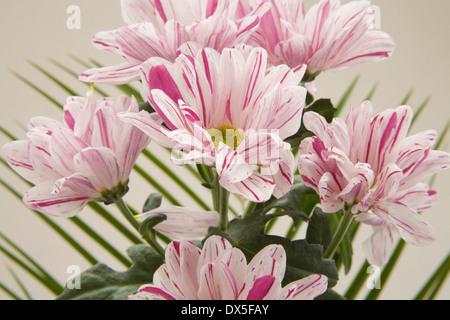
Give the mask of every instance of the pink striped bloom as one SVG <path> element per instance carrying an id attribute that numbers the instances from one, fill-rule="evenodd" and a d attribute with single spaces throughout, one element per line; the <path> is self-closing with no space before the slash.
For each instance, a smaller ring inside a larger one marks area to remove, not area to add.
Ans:
<path id="1" fill-rule="evenodd" d="M 142 94 L 150 103 L 158 113 L 150 114 L 146 112 L 119 115 L 122 119 L 135 125 L 163 146 L 181 151 L 178 158 L 172 155 L 173 162 L 180 165 L 193 162 L 216 168 L 219 175 L 219 182 L 224 188 L 254 202 L 264 202 L 273 195 L 279 198 L 292 188 L 295 163 L 288 143 L 282 141 L 297 132 L 300 125 L 305 100 L 306 90 L 298 85 L 304 74 L 305 68 L 301 66 L 293 69 L 281 65 L 266 74 L 267 55 L 265 50 L 258 48 L 252 49 L 247 58 L 236 49 L 225 49 L 221 54 L 209 48 L 201 50 L 196 57 L 186 55 L 179 56 L 174 63 L 161 63 L 161 59 L 150 59 L 142 68 L 143 89 Z M 161 120 L 165 126 L 160 125 Z"/>
<path id="2" fill-rule="evenodd" d="M 191 53 L 199 48 L 210 47 L 220 51 L 225 48 L 243 44 L 257 27 L 261 17 L 267 10 L 270 5 L 263 3 L 256 6 L 245 15 L 238 0 L 221 1 L 213 0 L 189 0 L 185 1 L 173 0 L 121 0 L 124 21 L 126 25 L 116 30 L 97 33 L 93 40 L 94 46 L 101 50 L 125 57 L 126 61 L 120 65 L 87 70 L 80 75 L 80 79 L 87 82 L 97 82 L 113 84 L 121 84 L 139 80 L 139 72 L 141 64 L 151 57 L 159 57 L 173 62 L 180 53 Z"/>
<path id="3" fill-rule="evenodd" d="M 431 149 L 438 133 L 432 130 L 419 133 L 411 136 L 407 136 L 412 116 L 411 107 L 403 106 L 393 109 L 389 109 L 372 118 L 372 106 L 370 102 L 366 102 L 356 109 L 352 108 L 345 121 L 336 117 L 330 125 L 322 116 L 312 112 L 305 114 L 304 123 L 316 136 L 303 140 L 300 146 L 299 171 L 306 185 L 315 189 L 320 196 L 322 208 L 325 212 L 332 213 L 342 210 L 345 205 L 349 206 L 360 222 L 367 223 L 374 227 L 374 234 L 364 245 L 370 263 L 380 266 L 384 264 L 388 256 L 389 250 L 394 240 L 394 234 L 398 233 L 406 242 L 416 245 L 427 245 L 435 241 L 435 234 L 432 228 L 418 212 L 431 207 L 436 200 L 436 192 L 422 181 L 427 178 L 447 168 L 450 163 L 450 153 Z"/>
<path id="4" fill-rule="evenodd" d="M 27 140 L 13 141 L 3 146 L 2 150 L 10 166 L 25 179 L 36 185 L 24 195 L 23 202 L 32 209 L 54 216 L 71 217 L 80 212 L 89 201 L 96 200 L 111 203 L 126 193 L 129 176 L 136 159 L 149 142 L 149 138 L 136 128 L 119 120 L 117 112 L 139 112 L 138 101 L 124 96 L 116 100 L 105 98 L 94 102 L 91 91 L 87 97 L 69 97 L 64 108 L 64 122 L 44 117 L 35 117 L 28 122 Z"/>
<path id="5" fill-rule="evenodd" d="M 180 207 L 169 206 L 165 207 L 160 207 L 136 216 L 136 219 L 142 223 L 148 218 L 159 214 L 163 214 L 166 216 L 166 220 L 156 225 L 153 229 L 174 240 L 191 240 L 196 239 L 201 240 L 206 236 L 210 227 L 218 227 L 220 222 L 220 217 L 218 213 L 214 211 L 207 211 L 209 212 Z"/>
<path id="6" fill-rule="evenodd" d="M 256 254 L 248 265 L 244 254 L 238 249 L 233 247 L 226 239 L 216 236 L 207 238 L 202 250 L 189 241 L 175 242 L 170 243 L 166 250 L 166 263 L 155 272 L 152 285 L 143 285 L 136 294 L 129 296 L 128 300 L 312 300 L 326 291 L 328 282 L 327 277 L 319 274 L 311 275 L 282 287 L 282 281 L 285 273 L 286 263 L 286 253 L 281 245 L 269 245 Z"/>
<path id="7" fill-rule="evenodd" d="M 339 0 L 322 0 L 305 12 L 304 3 L 300 0 L 262 0 L 272 4 L 271 10 L 263 16 L 259 27 L 248 42 L 250 45 L 264 47 L 269 53 L 270 63 L 274 65 L 285 64 L 294 67 L 305 63 L 308 67 L 307 74 L 313 77 L 324 70 L 339 70 L 362 63 L 375 61 L 387 58 L 392 54 L 395 46 L 393 39 L 384 32 L 370 29 L 373 19 L 369 1 L 353 1 L 341 6 Z M 255 2 L 254 6 L 260 4 L 261 0 Z"/>

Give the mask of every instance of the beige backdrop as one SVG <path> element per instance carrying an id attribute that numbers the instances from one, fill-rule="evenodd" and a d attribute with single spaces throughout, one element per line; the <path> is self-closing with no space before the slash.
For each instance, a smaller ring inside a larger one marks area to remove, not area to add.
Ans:
<path id="1" fill-rule="evenodd" d="M 47 100 L 13 76 L 11 70 L 23 75 L 41 88 L 49 91 L 54 98 L 62 103 L 68 94 L 41 74 L 27 61 L 31 60 L 49 70 L 65 83 L 75 88 L 78 95 L 84 95 L 87 87 L 56 66 L 50 59 L 58 61 L 77 73 L 85 69 L 68 54 L 87 60 L 92 57 L 106 65 L 122 61 L 121 59 L 98 51 L 91 46 L 90 41 L 93 34 L 99 31 L 113 29 L 122 25 L 119 0 L 38 0 L 0 0 L 0 35 L 3 42 L 0 61 L 1 125 L 20 138 L 24 137 L 23 127 L 30 117 L 41 115 L 60 118 L 60 112 Z M 450 2 L 446 0 L 425 1 L 421 0 L 380 0 L 372 2 L 381 9 L 381 27 L 395 38 L 398 47 L 391 60 L 362 66 L 338 73 L 322 74 L 317 82 L 319 92 L 318 97 L 328 97 L 338 101 L 344 90 L 358 73 L 362 76 L 350 103 L 358 105 L 377 81 L 379 86 L 373 101 L 377 111 L 397 106 L 411 88 L 415 88 L 409 104 L 416 109 L 428 95 L 432 94 L 431 103 L 412 131 L 431 129 L 442 130 L 449 118 L 448 94 L 450 89 L 449 66 L 450 41 L 448 35 L 450 28 Z M 70 265 L 78 265 L 83 271 L 89 265 L 34 214 L 28 210 L 4 188 L 0 187 L 2 208 L 0 212 L 0 231 L 24 249 L 46 269 L 64 283 L 68 276 L 67 269 Z M 450 172 L 446 172 L 437 178 L 435 187 L 440 193 L 439 204 L 423 214 L 437 230 L 439 238 L 435 244 L 425 248 L 407 247 L 389 282 L 380 284 L 384 287 L 381 299 L 409 299 L 413 297 L 436 267 L 449 253 L 450 244 L 449 185 Z M 7 268 L 12 268 L 30 291 L 34 299 L 52 299 L 52 294 L 0 253 L 0 282 L 20 293 L 19 289 Z M 120 271 L 124 268 L 100 248 L 94 244 L 66 219 L 55 219 L 57 223 L 70 233 L 98 259 Z M 78 216 L 119 249 L 123 251 L 130 245 L 98 216 L 88 209 Z M 360 243 L 370 235 L 370 228 L 363 227 L 355 243 L 355 253 L 353 269 L 349 275 L 342 274 L 336 290 L 343 293 L 363 261 Z M 133 174 L 131 191 L 125 198 L 137 208 L 141 207 L 147 195 L 154 190 Z M 144 159 L 139 159 L 140 163 L 151 171 L 164 183 L 187 205 L 196 206 L 183 193 Z M 81 30 L 69 30 L 66 25 L 68 5 L 77 4 L 81 10 Z M 28 188 L 1 165 L 0 176 L 22 193 Z M 450 299 L 450 282 L 447 282 L 437 298 Z M 183 177 L 188 177 L 183 168 L 170 166 Z M 118 95 L 117 91 L 104 86 L 110 95 Z M 152 143 L 151 147 L 157 154 L 159 147 Z M 0 136 L 0 144 L 7 142 L 7 138 Z M 162 153 L 160 158 L 167 162 L 166 154 Z M 201 190 L 195 182 L 191 186 L 197 190 Z M 0 292 L 0 299 L 8 298 Z M 443 148 L 448 149 L 448 138 Z M 2 240 L 1 245 L 11 250 Z M 367 289 L 358 298 L 364 298 Z M 111 212 L 120 216 L 112 207 Z"/>

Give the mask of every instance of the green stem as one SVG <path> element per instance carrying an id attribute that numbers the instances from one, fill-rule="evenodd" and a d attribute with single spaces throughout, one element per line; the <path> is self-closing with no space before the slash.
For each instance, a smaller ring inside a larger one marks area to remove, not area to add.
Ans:
<path id="1" fill-rule="evenodd" d="M 214 188 L 218 195 L 218 205 L 217 209 L 220 215 L 220 228 L 225 231 L 228 227 L 228 213 L 229 195 L 230 195 L 228 191 L 219 185 L 217 188 Z"/>
<path id="2" fill-rule="evenodd" d="M 350 226 L 353 220 L 353 215 L 350 208 L 345 210 L 344 209 L 344 214 L 336 231 L 329 245 L 325 251 L 323 259 L 331 259 L 335 253 L 339 245 L 344 237 Z"/>
<path id="3" fill-rule="evenodd" d="M 230 193 L 220 185 L 219 180 L 217 173 L 214 169 L 207 167 L 207 173 L 208 181 L 212 188 L 212 195 L 214 210 L 218 212 L 220 216 L 220 223 L 219 228 L 224 231 L 228 228 L 228 213 L 229 199 Z"/>
<path id="4" fill-rule="evenodd" d="M 135 218 L 126 204 L 122 198 L 120 200 L 116 202 L 116 205 L 119 210 L 128 222 L 139 232 L 140 226 L 140 224 Z M 144 240 L 159 254 L 163 257 L 165 256 L 165 252 L 163 248 L 158 244 L 155 238 L 149 237 L 148 235 L 144 237 Z"/>

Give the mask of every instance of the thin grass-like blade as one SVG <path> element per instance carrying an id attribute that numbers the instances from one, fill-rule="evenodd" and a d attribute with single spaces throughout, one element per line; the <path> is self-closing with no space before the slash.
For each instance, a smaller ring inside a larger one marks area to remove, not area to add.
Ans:
<path id="1" fill-rule="evenodd" d="M 415 90 L 414 88 L 411 88 L 400 103 L 399 105 L 404 105 L 408 104 L 409 101 Z"/>
<path id="2" fill-rule="evenodd" d="M 68 233 L 52 220 L 43 214 L 36 211 L 30 210 L 33 212 L 41 219 L 52 229 L 65 240 L 79 253 L 90 263 L 93 265 L 98 263 L 97 259 L 91 254 L 75 240 Z M 2 185 L 9 191 L 17 198 L 21 201 L 22 199 L 22 195 L 2 179 L 0 177 L 0 185 Z"/>
<path id="3" fill-rule="evenodd" d="M 346 105 L 352 94 L 356 86 L 360 79 L 360 75 L 357 75 L 351 83 L 349 87 L 347 88 L 342 97 L 336 105 L 335 108 L 336 108 L 335 117 L 336 117 L 341 113 L 343 109 Z"/>
<path id="4" fill-rule="evenodd" d="M 447 257 L 439 267 L 420 291 L 415 298 L 415 300 L 434 300 L 437 295 L 445 282 L 449 273 L 450 269 L 450 254 Z"/>
<path id="5" fill-rule="evenodd" d="M 61 63 L 53 59 L 49 59 L 49 61 L 59 68 L 66 72 L 70 75 L 78 79 L 78 74 L 74 71 L 68 68 L 68 67 Z M 96 87 L 94 87 L 94 91 L 105 97 L 111 96 L 105 92 L 106 91 L 101 90 Z M 82 82 L 83 83 L 88 87 L 90 87 L 90 83 Z"/>
<path id="6" fill-rule="evenodd" d="M 380 83 L 376 82 L 369 93 L 368 94 L 365 98 L 366 102 L 367 100 L 371 100 L 374 96 L 376 92 L 377 88 L 378 89 L 379 84 Z"/>
<path id="7" fill-rule="evenodd" d="M 419 107 L 415 112 L 413 118 L 411 122 L 410 128 L 412 127 L 422 113 L 428 105 L 432 97 L 430 96 L 428 96 L 425 100 Z"/>
<path id="8" fill-rule="evenodd" d="M 1 238 L 11 247 L 16 251 L 29 263 L 47 279 L 47 281 L 57 288 L 62 288 L 61 284 L 47 271 L 39 264 L 28 254 L 11 240 L 7 237 L 4 235 L 0 233 L 0 238 Z"/>
<path id="9" fill-rule="evenodd" d="M 54 105 L 60 109 L 64 108 L 63 107 L 63 104 L 59 102 L 54 98 L 47 93 L 36 85 L 21 75 L 13 71 L 11 71 L 12 74 L 31 88 L 33 89 L 44 97 L 48 100 Z"/>
<path id="10" fill-rule="evenodd" d="M 136 164 L 134 166 L 134 170 L 145 180 L 150 184 L 162 195 L 172 204 L 176 206 L 182 206 L 182 204 L 164 187 L 159 183 L 144 170 L 140 165 Z"/>
<path id="11" fill-rule="evenodd" d="M 406 243 L 404 240 L 400 240 L 392 254 L 388 262 L 384 267 L 381 273 L 380 279 L 380 283 L 385 284 L 379 288 L 381 289 L 375 289 L 371 291 L 370 292 L 366 297 L 365 299 L 368 300 L 377 300 L 377 299 L 385 287 L 388 279 L 391 275 L 393 270 L 401 255 L 406 245 Z"/>
<path id="12" fill-rule="evenodd" d="M 169 177 L 183 189 L 191 198 L 205 210 L 210 211 L 211 209 L 189 186 L 176 175 L 160 160 L 147 149 L 143 150 L 143 154 Z"/>
<path id="13" fill-rule="evenodd" d="M 6 265 L 7 268 L 12 277 L 23 293 L 28 300 L 33 300 L 32 296 L 17 275 L 9 266 L 10 265 Z"/>
<path id="14" fill-rule="evenodd" d="M 43 276 L 38 272 L 35 270 L 24 261 L 10 251 L 4 247 L 0 245 L 0 252 L 1 252 L 13 262 L 23 269 L 24 270 L 30 275 L 38 281 L 53 293 L 57 295 L 61 292 L 62 292 L 62 288 L 58 287 L 56 287 Z"/>
<path id="15" fill-rule="evenodd" d="M 2 283 L 0 283 L 0 290 L 2 290 L 4 292 L 14 300 L 23 300 L 22 298 L 5 285 Z"/>
<path id="16" fill-rule="evenodd" d="M 51 80 L 68 94 L 71 96 L 80 96 L 80 95 L 60 80 L 55 76 L 50 73 L 36 63 L 30 60 L 28 60 L 29 63 L 40 72 L 45 75 L 45 76 Z"/>

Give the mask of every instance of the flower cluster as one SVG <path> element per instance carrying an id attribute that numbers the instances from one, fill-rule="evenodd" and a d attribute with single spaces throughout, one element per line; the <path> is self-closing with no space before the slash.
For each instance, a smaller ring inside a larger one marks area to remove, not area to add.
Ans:
<path id="1" fill-rule="evenodd" d="M 63 122 L 43 117 L 35 117 L 28 122 L 27 140 L 13 141 L 3 146 L 3 152 L 10 165 L 25 179 L 35 185 L 24 197 L 24 201 L 30 208 L 50 215 L 70 217 L 80 212 L 89 201 L 96 200 L 111 204 L 128 192 L 128 178 L 137 158 L 151 140 L 136 128 L 121 121 L 118 117 L 119 112 L 136 112 L 140 109 L 136 99 L 123 96 L 118 99 L 106 98 L 94 101 L 91 90 L 87 97 L 69 97 L 64 107 Z"/>
<path id="2" fill-rule="evenodd" d="M 210 236 L 201 250 L 194 244 L 188 241 L 170 243 L 166 251 L 166 263 L 157 270 L 154 276 L 154 285 L 143 285 L 137 294 L 129 296 L 129 300 L 312 300 L 326 291 L 327 287 L 327 278 L 322 275 L 312 275 L 308 277 L 291 283 L 282 288 L 281 283 L 286 269 L 286 254 L 282 246 L 276 245 L 269 245 L 259 252 L 248 265 L 245 257 L 241 250 L 233 247 L 226 239 L 216 236 Z"/>
<path id="3" fill-rule="evenodd" d="M 255 251 L 249 265 L 245 254 L 230 243 L 244 244 L 214 235 L 214 230 L 228 228 L 228 196 L 233 194 L 247 202 L 250 210 L 236 219 L 242 221 L 251 213 L 266 214 L 264 204 L 281 198 L 293 189 L 297 172 L 302 184 L 319 195 L 320 200 L 316 205 L 329 214 L 344 214 L 340 228 L 345 231 L 351 222 L 373 225 L 374 234 L 363 244 L 369 263 L 381 266 L 386 262 L 396 233 L 409 243 L 416 245 L 428 245 L 437 238 L 432 228 L 419 213 L 436 203 L 437 194 L 424 180 L 450 166 L 450 153 L 432 149 L 437 136 L 434 130 L 407 136 L 413 114 L 409 106 L 384 111 L 374 116 L 371 103 L 367 101 L 358 108 L 352 107 L 345 119 L 335 118 L 329 123 L 319 112 L 305 111 L 310 84 L 323 71 L 344 69 L 357 64 L 378 61 L 390 57 L 394 50 L 394 41 L 387 33 L 370 28 L 373 19 L 369 1 L 352 1 L 342 6 L 338 0 L 320 0 L 307 11 L 302 0 L 164 0 L 121 0 L 124 25 L 116 30 L 97 33 L 92 42 L 97 48 L 124 58 L 125 62 L 119 65 L 87 70 L 80 74 L 81 81 L 118 85 L 138 81 L 143 99 L 149 108 L 141 108 L 134 97 L 105 98 L 94 101 L 92 90 L 87 97 L 70 97 L 64 107 L 63 122 L 41 117 L 29 121 L 27 139 L 9 143 L 2 148 L 10 167 L 35 186 L 22 199 L 30 208 L 50 215 L 68 217 L 76 215 L 91 201 L 115 203 L 143 236 L 166 260 L 154 274 L 152 284 L 144 284 L 127 299 L 189 299 L 300 300 L 317 298 L 329 287 L 328 277 L 308 269 L 310 276 L 282 285 L 288 261 L 287 252 L 279 240 Z M 214 209 L 210 211 L 179 207 L 153 207 L 137 217 L 128 211 L 122 198 L 128 191 L 128 180 L 138 157 L 151 141 L 172 150 L 171 162 L 180 166 L 195 163 L 206 187 L 211 189 Z M 303 139 L 297 150 L 287 141 L 304 126 L 312 135 Z M 324 260 L 332 259 L 341 239 L 335 238 L 325 252 Z M 157 241 L 156 232 L 172 240 L 163 250 Z M 203 238 L 202 249 L 190 241 Z"/>

